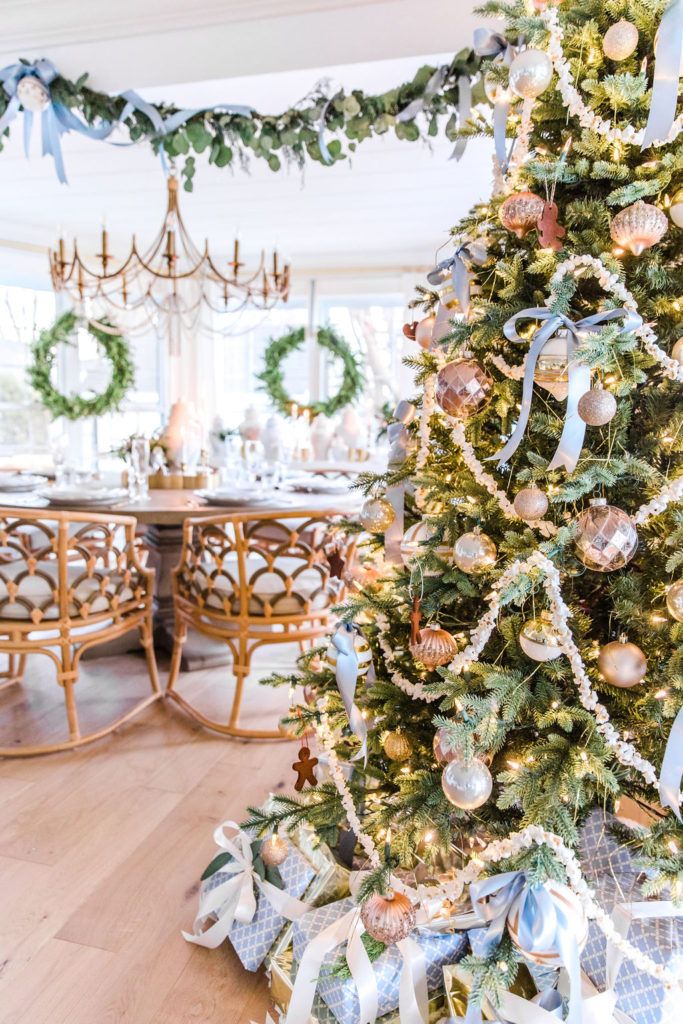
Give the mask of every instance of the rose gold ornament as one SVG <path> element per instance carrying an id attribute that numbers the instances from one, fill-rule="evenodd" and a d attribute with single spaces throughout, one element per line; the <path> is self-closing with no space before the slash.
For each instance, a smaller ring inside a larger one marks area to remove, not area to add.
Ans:
<path id="1" fill-rule="evenodd" d="M 599 671 L 610 684 L 622 688 L 629 688 L 642 682 L 647 670 L 647 661 L 643 652 L 636 644 L 621 640 L 611 642 L 603 646 L 600 650 L 597 663 Z"/>
<path id="2" fill-rule="evenodd" d="M 443 728 L 438 728 L 433 739 L 433 750 L 436 761 L 440 764 L 444 764 L 449 762 L 457 757 L 457 751 L 453 749 L 449 746 L 448 740 L 446 732 Z"/>
<path id="3" fill-rule="evenodd" d="M 499 213 L 500 220 L 504 227 L 512 232 L 520 239 L 524 238 L 528 232 L 535 228 L 544 208 L 544 202 L 542 198 L 530 191 L 512 194 L 502 203 Z"/>
<path id="4" fill-rule="evenodd" d="M 406 938 L 414 929 L 416 922 L 416 910 L 409 898 L 402 893 L 390 891 L 385 895 L 373 894 L 361 905 L 360 914 L 363 925 L 370 936 L 386 945 L 392 945 Z"/>
<path id="5" fill-rule="evenodd" d="M 275 833 L 263 841 L 260 848 L 260 855 L 261 859 L 266 866 L 278 866 L 286 860 L 289 854 L 290 850 L 289 842 L 283 837 Z"/>
<path id="6" fill-rule="evenodd" d="M 597 388 L 593 388 L 582 395 L 578 403 L 578 412 L 581 419 L 589 426 L 603 426 L 612 420 L 617 410 L 617 403 L 613 394 L 609 391 Z"/>
<path id="7" fill-rule="evenodd" d="M 383 498 L 368 498 L 364 502 L 360 510 L 359 516 L 361 524 L 368 532 L 375 534 L 383 533 L 393 522 L 395 517 L 394 509 L 390 502 Z"/>
<path id="8" fill-rule="evenodd" d="M 514 499 L 513 506 L 516 514 L 525 521 L 532 522 L 543 518 L 548 509 L 548 499 L 544 492 L 538 487 L 532 486 L 520 490 Z"/>
<path id="9" fill-rule="evenodd" d="M 404 733 L 396 731 L 389 731 L 385 737 L 383 743 L 383 748 L 384 752 L 389 759 L 396 762 L 401 762 L 405 761 L 411 756 L 413 748 L 411 743 Z"/>
<path id="10" fill-rule="evenodd" d="M 418 322 L 415 331 L 414 337 L 418 344 L 424 349 L 429 349 L 432 341 L 432 336 L 435 320 L 435 316 L 427 316 Z"/>
<path id="11" fill-rule="evenodd" d="M 668 229 L 668 220 L 665 214 L 660 209 L 653 205 L 640 200 L 630 206 L 625 208 L 613 218 L 610 227 L 610 234 L 615 243 L 623 248 L 629 249 L 634 255 L 639 256 L 643 251 L 659 242 Z"/>
<path id="12" fill-rule="evenodd" d="M 475 360 L 457 360 L 442 367 L 437 376 L 435 397 L 437 403 L 446 414 L 456 417 L 464 418 L 476 412 L 487 400 L 493 384 L 492 380 Z"/>
<path id="13" fill-rule="evenodd" d="M 578 517 L 575 541 L 577 556 L 586 567 L 595 571 L 608 572 L 620 569 L 630 561 L 638 548 L 638 536 L 635 526 L 627 513 L 616 507 L 608 505 L 605 498 L 591 500 L 589 508 Z"/>
<path id="14" fill-rule="evenodd" d="M 457 651 L 457 644 L 452 635 L 435 624 L 429 625 L 419 631 L 417 643 L 410 645 L 410 651 L 414 659 L 424 665 L 427 669 L 432 670 L 451 661 Z"/>

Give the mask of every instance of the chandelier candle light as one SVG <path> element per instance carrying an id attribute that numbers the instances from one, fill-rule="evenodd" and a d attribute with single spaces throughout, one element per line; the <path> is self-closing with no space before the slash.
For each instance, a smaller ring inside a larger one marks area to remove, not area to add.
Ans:
<path id="1" fill-rule="evenodd" d="M 118 323 L 123 321 L 129 334 L 155 327 L 159 336 L 167 336 L 171 355 L 179 354 L 181 331 L 203 330 L 213 333 L 229 334 L 234 328 L 234 314 L 248 307 L 264 311 L 288 299 L 290 284 L 290 265 L 281 261 L 275 249 L 268 260 L 263 251 L 257 268 L 247 274 L 240 258 L 239 240 L 235 237 L 232 258 L 227 261 L 225 272 L 220 267 L 220 259 L 210 253 L 208 240 L 200 250 L 192 239 L 184 223 L 179 206 L 177 178 L 172 173 L 167 180 L 167 207 L 163 224 L 149 247 L 141 252 L 134 235 L 127 256 L 115 266 L 106 225 L 102 227 L 100 252 L 95 255 L 100 265 L 90 265 L 81 257 L 76 239 L 71 254 L 67 254 L 65 240 L 61 236 L 49 256 L 52 281 L 55 291 L 66 292 L 79 307 L 86 301 Z M 227 327 L 214 327 L 214 315 L 231 314 Z"/>

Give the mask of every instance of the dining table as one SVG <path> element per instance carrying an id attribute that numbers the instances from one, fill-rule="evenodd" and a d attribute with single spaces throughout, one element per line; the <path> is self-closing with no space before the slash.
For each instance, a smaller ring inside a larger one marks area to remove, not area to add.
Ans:
<path id="1" fill-rule="evenodd" d="M 185 489 L 150 489 L 147 497 L 133 500 L 124 495 L 110 505 L 70 506 L 73 511 L 134 516 L 139 526 L 139 535 L 147 552 L 147 565 L 155 570 L 154 608 L 154 648 L 170 652 L 172 648 L 175 622 L 172 584 L 174 568 L 179 564 L 182 546 L 184 520 L 189 517 L 235 514 L 252 515 L 256 518 L 263 512 L 329 512 L 352 517 L 360 508 L 362 496 L 349 479 L 347 489 L 329 493 L 316 493 L 313 484 L 310 492 L 280 489 L 255 503 L 229 505 L 214 504 L 194 491 Z M 227 645 L 204 638 L 189 636 L 183 651 L 182 669 L 190 671 L 227 664 L 230 660 Z M 30 508 L 53 509 L 49 501 L 38 492 L 16 492 L 0 491 L 0 507 L 13 509 Z"/>

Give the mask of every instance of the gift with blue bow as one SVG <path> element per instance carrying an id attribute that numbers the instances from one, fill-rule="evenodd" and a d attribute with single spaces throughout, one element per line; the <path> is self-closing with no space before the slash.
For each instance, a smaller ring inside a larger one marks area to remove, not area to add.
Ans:
<path id="1" fill-rule="evenodd" d="M 182 932 L 188 942 L 214 949 L 228 938 L 245 968 L 254 972 L 261 965 L 287 921 L 297 920 L 310 910 L 310 905 L 299 899 L 306 891 L 316 874 L 316 869 L 291 841 L 286 859 L 275 870 L 266 866 L 259 855 L 261 842 L 231 821 L 226 821 L 215 830 L 214 839 L 220 851 L 205 871 L 200 889 L 198 910 L 192 933 Z"/>
<path id="2" fill-rule="evenodd" d="M 582 829 L 580 851 L 584 876 L 594 890 L 596 901 L 611 917 L 617 932 L 654 960 L 683 975 L 683 907 L 665 899 L 645 900 L 641 892 L 642 876 L 630 851 L 613 838 L 609 830 L 615 818 L 597 810 L 590 815 Z M 683 984 L 669 988 L 628 959 L 609 941 L 595 922 L 591 922 L 587 940 L 581 959 L 582 968 L 598 992 L 584 1004 L 589 1009 L 600 1009 L 600 1013 L 592 1013 L 590 1020 L 610 1020 L 614 1018 L 625 1024 L 678 1024 L 683 1020 Z"/>
<path id="3" fill-rule="evenodd" d="M 285 1024 L 307 1024 L 317 996 L 321 998 L 340 1024 L 359 1021 L 369 1024 L 399 1008 L 400 1024 L 425 1024 L 430 1017 L 429 994 L 441 990 L 443 965 L 458 961 L 468 948 L 466 932 L 452 930 L 448 919 L 431 919 L 423 909 L 418 911 L 417 926 L 408 937 L 386 948 L 377 959 L 371 962 L 362 939 L 364 931 L 358 904 L 350 898 L 317 909 L 298 919 L 293 927 L 293 947 L 296 975 Z M 416 897 L 417 893 L 392 878 L 392 886 Z M 337 970 L 344 957 L 348 966 L 348 973 Z"/>

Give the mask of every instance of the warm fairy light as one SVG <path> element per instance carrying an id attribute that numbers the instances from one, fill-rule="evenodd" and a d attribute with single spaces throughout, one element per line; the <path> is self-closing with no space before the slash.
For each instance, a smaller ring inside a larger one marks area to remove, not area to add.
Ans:
<path id="1" fill-rule="evenodd" d="M 517 771 L 521 767 L 520 763 L 514 760 L 507 759 L 507 763 L 508 765 L 512 770 Z"/>
<path id="2" fill-rule="evenodd" d="M 678 856 L 679 849 L 678 845 L 675 840 L 671 839 L 668 844 L 668 847 L 671 853 Z"/>
<path id="3" fill-rule="evenodd" d="M 662 615 L 658 613 L 653 613 L 650 617 L 650 622 L 655 625 L 664 623 L 668 621 L 667 617 Z"/>
<path id="4" fill-rule="evenodd" d="M 503 973 L 507 972 L 508 968 L 508 964 L 507 963 L 503 961 L 499 961 L 497 965 L 498 969 Z"/>
<path id="5" fill-rule="evenodd" d="M 616 246 L 612 248 L 612 252 L 614 256 L 618 256 L 623 255 L 624 251 L 621 247 Z"/>
<path id="6" fill-rule="evenodd" d="M 408 765 L 401 767 L 401 772 L 405 775 L 409 774 L 411 771 L 411 767 Z"/>
<path id="7" fill-rule="evenodd" d="M 586 752 L 585 751 L 581 751 L 580 753 L 580 757 L 583 762 L 587 762 L 588 760 L 588 756 Z"/>
<path id="8" fill-rule="evenodd" d="M 661 690 L 656 691 L 654 695 L 655 699 L 661 700 L 668 696 L 668 690 L 664 689 L 659 689 Z"/>
<path id="9" fill-rule="evenodd" d="M 423 839 L 425 843 L 430 843 L 433 841 L 434 837 L 434 833 L 430 830 L 428 830 L 424 835 Z"/>
<path id="10" fill-rule="evenodd" d="M 674 437 L 670 435 L 666 434 L 661 437 L 661 442 L 665 444 L 669 444 L 673 443 L 674 439 Z"/>
<path id="11" fill-rule="evenodd" d="M 557 700 L 552 702 L 551 707 L 554 710 L 558 709 L 560 705 L 559 700 L 558 702 Z"/>
<path id="12" fill-rule="evenodd" d="M 680 312 L 681 308 L 681 305 L 679 300 L 674 300 L 672 303 L 672 307 L 675 311 Z"/>

